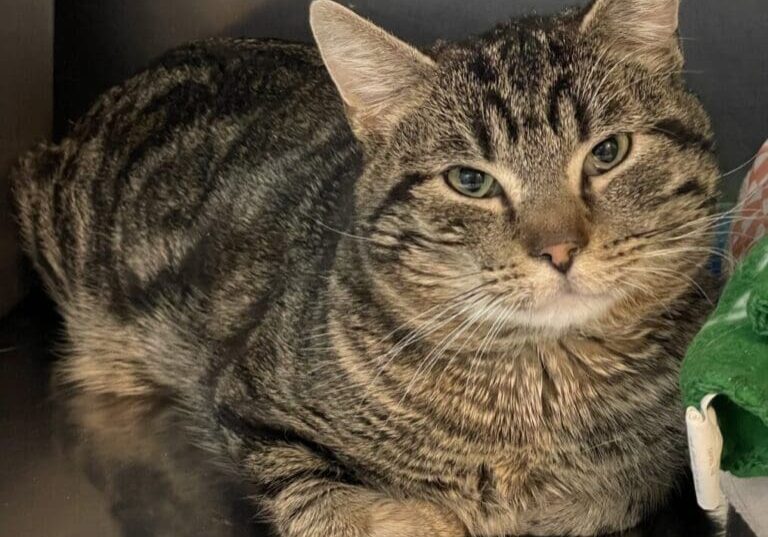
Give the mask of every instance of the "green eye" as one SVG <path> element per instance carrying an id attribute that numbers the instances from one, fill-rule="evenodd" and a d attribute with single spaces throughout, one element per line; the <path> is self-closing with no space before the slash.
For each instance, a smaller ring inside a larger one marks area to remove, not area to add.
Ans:
<path id="1" fill-rule="evenodd" d="M 631 141 L 629 135 L 625 134 L 616 134 L 604 140 L 595 146 L 585 160 L 583 168 L 584 173 L 588 176 L 595 176 L 600 175 L 614 168 L 624 161 L 629 152 Z"/>
<path id="2" fill-rule="evenodd" d="M 449 170 L 446 174 L 446 180 L 449 185 L 458 192 L 463 195 L 474 198 L 488 198 L 496 196 L 500 194 L 501 190 L 496 180 L 489 174 L 471 168 L 461 167 L 456 167 Z"/>

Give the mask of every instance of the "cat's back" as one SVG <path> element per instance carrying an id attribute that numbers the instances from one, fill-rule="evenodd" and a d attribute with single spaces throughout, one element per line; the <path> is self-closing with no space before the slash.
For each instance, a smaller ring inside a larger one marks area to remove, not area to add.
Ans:
<path id="1" fill-rule="evenodd" d="M 344 225 L 336 218 L 345 202 L 360 159 L 344 118 L 342 106 L 313 46 L 268 40 L 216 39 L 188 45 L 165 54 L 146 70 L 104 94 L 58 146 L 42 146 L 24 159 L 12 178 L 25 247 L 59 305 L 70 305 L 75 297 L 88 296 L 122 317 L 164 304 L 194 303 L 195 308 L 212 310 L 229 300 L 229 316 L 240 316 L 238 305 L 261 293 L 276 268 L 300 260 L 312 268 L 329 244 L 310 223 L 321 220 L 330 227 Z"/>

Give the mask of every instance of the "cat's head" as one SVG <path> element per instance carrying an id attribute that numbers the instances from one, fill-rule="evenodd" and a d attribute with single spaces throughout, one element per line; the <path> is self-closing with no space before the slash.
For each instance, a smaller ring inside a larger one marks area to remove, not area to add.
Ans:
<path id="1" fill-rule="evenodd" d="M 406 308 L 417 313 L 443 304 L 461 317 L 497 319 L 532 328 L 560 331 L 599 321 L 606 316 L 656 309 L 690 289 L 697 272 L 707 259 L 711 233 L 709 223 L 718 179 L 709 121 L 698 100 L 684 88 L 678 33 L 678 0 L 598 0 L 584 10 L 517 20 L 459 44 L 440 44 L 423 53 L 329 0 L 316 0 L 311 9 L 312 26 L 321 54 L 346 106 L 351 125 L 366 153 L 366 167 L 357 187 L 354 232 L 366 266 L 375 274 L 377 285 Z"/>

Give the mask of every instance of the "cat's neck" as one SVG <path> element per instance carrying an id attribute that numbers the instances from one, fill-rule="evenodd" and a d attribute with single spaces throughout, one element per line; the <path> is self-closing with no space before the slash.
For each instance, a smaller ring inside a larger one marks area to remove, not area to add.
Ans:
<path id="1" fill-rule="evenodd" d="M 353 308 L 343 293 L 330 293 L 327 321 L 329 356 L 344 373 L 344 382 L 357 384 L 360 396 L 390 407 L 390 411 L 431 415 L 481 436 L 487 434 L 498 436 L 524 434 L 534 426 L 550 430 L 551 434 L 577 434 L 585 412 L 598 417 L 602 409 L 635 399 L 638 408 L 654 411 L 653 404 L 675 405 L 677 376 L 684 349 L 702 321 L 707 308 L 699 307 L 702 300 L 693 290 L 640 314 L 623 313 L 584 327 L 559 332 L 535 331 L 517 326 L 493 329 L 491 324 L 468 329 L 458 320 L 432 331 L 397 330 L 399 323 L 396 318 L 381 322 L 381 312 L 375 302 L 357 302 Z M 505 437 L 506 442 L 521 439 Z M 366 293 L 358 288 L 353 293 Z"/>

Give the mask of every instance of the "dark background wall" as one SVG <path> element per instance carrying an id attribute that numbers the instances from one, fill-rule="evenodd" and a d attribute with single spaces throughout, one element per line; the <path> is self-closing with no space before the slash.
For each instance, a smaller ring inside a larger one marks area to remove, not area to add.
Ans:
<path id="1" fill-rule="evenodd" d="M 56 12 L 56 133 L 61 134 L 69 121 L 81 114 L 98 93 L 133 73 L 155 55 L 182 42 L 208 36 L 240 36 L 273 37 L 310 41 L 307 15 L 309 0 L 58 0 Z M 765 0 L 683 0 L 681 28 L 686 53 L 689 84 L 702 98 L 714 118 L 723 170 L 727 172 L 745 163 L 768 136 L 768 5 Z M 439 38 L 455 39 L 479 32 L 508 17 L 533 11 L 544 13 L 578 3 L 585 4 L 587 0 L 356 0 L 342 2 L 413 44 L 427 44 Z M 746 166 L 726 176 L 725 193 L 732 198 L 746 170 Z"/>
<path id="2" fill-rule="evenodd" d="M 53 91 L 53 27 L 54 9 L 53 0 L 0 0 L 0 318 L 21 298 L 22 290 L 19 267 L 20 257 L 10 207 L 8 176 L 7 172 L 16 160 L 19 153 L 38 140 L 50 137 L 52 117 Z"/>

